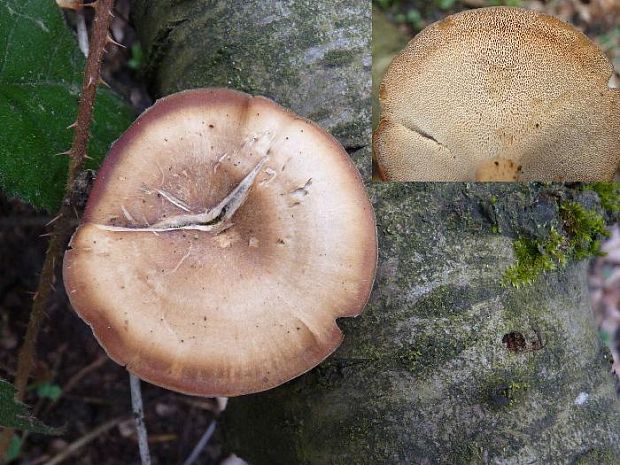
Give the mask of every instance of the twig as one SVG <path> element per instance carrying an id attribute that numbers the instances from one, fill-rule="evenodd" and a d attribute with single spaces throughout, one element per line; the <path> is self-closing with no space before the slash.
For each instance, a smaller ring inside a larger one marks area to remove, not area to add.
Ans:
<path id="1" fill-rule="evenodd" d="M 141 462 L 142 465 L 150 465 L 151 463 L 148 442 L 148 437 L 144 419 L 144 412 L 141 392 L 140 381 L 134 374 L 130 373 L 130 382 L 132 405 L 133 412 L 136 426 Z"/>
<path id="2" fill-rule="evenodd" d="M 53 458 L 45 463 L 44 465 L 57 465 L 69 458 L 79 450 L 90 442 L 97 438 L 123 421 L 125 421 L 127 417 L 118 417 L 107 422 L 101 425 L 67 446 L 65 449 Z"/>
<path id="3" fill-rule="evenodd" d="M 203 435 L 195 447 L 190 455 L 185 461 L 182 465 L 192 465 L 198 458 L 208 443 L 215 430 L 217 425 L 217 421 L 212 421 L 208 428 Z"/>
<path id="4" fill-rule="evenodd" d="M 27 384 L 32 368 L 38 333 L 52 292 L 55 279 L 55 265 L 61 263 L 64 249 L 73 229 L 72 219 L 74 215 L 75 179 L 82 170 L 87 156 L 87 147 L 92 116 L 100 74 L 102 57 L 108 40 L 108 31 L 114 0 L 99 0 L 96 5 L 96 9 L 91 38 L 91 46 L 87 61 L 75 128 L 73 143 L 71 148 L 67 180 L 64 197 L 60 211 L 61 218 L 55 223 L 39 280 L 37 291 L 33 300 L 33 305 L 23 344 L 19 352 L 17 371 L 15 382 L 17 400 L 23 400 Z M 0 463 L 4 459 L 13 434 L 13 429 L 6 429 L 0 438 Z"/>

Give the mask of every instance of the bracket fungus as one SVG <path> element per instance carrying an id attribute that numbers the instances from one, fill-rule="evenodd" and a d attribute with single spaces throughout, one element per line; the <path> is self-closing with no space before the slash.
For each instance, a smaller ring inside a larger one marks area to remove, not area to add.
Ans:
<path id="1" fill-rule="evenodd" d="M 226 89 L 201 89 L 178 93 L 160 100 L 136 120 L 111 149 L 97 177 L 82 220 L 65 255 L 63 275 L 70 301 L 112 359 L 148 382 L 189 394 L 209 396 L 231 396 L 266 390 L 294 378 L 317 365 L 338 347 L 343 337 L 335 319 L 359 315 L 366 303 L 373 283 L 377 257 L 377 241 L 374 214 L 358 172 L 341 145 L 321 128 L 266 99 Z"/>
<path id="2" fill-rule="evenodd" d="M 380 88 L 381 120 L 373 140 L 374 152 L 382 179 L 400 181 L 469 181 L 473 180 L 576 181 L 612 180 L 620 161 L 620 90 L 609 88 L 613 67 L 602 51 L 585 35 L 572 26 L 546 14 L 518 8 L 492 7 L 471 10 L 450 16 L 430 26 L 417 35 L 393 61 L 384 77 Z"/>

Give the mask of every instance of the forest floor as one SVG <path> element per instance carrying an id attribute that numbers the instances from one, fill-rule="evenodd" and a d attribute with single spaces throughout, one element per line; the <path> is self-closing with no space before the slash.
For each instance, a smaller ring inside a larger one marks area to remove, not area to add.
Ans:
<path id="1" fill-rule="evenodd" d="M 39 338 L 37 363 L 29 386 L 26 402 L 33 407 L 33 413 L 49 425 L 66 427 L 61 438 L 34 434 L 13 443 L 14 463 L 29 465 L 52 463 L 91 465 L 138 464 L 137 441 L 133 424 L 127 371 L 108 359 L 88 328 L 70 308 L 58 273 L 55 296 L 48 309 Z M 53 215 L 29 207 L 18 201 L 4 198 L 0 193 L 0 340 L 0 378 L 14 380 L 17 353 L 24 334 L 47 243 L 47 225 Z M 188 397 L 143 382 L 146 424 L 148 428 L 153 464 L 183 464 L 224 405 L 221 400 Z M 599 42 L 620 70 L 620 3 L 616 0 L 557 0 L 548 2 L 528 1 L 517 2 L 522 6 L 541 9 L 573 23 Z M 140 112 L 151 104 L 151 100 L 140 81 L 141 51 L 129 24 L 129 0 L 118 0 L 112 31 L 115 38 L 128 48 L 112 48 L 105 59 L 104 79 Z M 620 323 L 620 229 L 616 226 L 604 249 L 608 254 L 592 263 L 590 278 L 593 307 L 601 327 L 601 337 L 610 343 Z M 463 0 L 403 1 L 384 0 L 373 2 L 400 34 L 410 38 L 422 28 L 448 14 L 468 7 L 498 4 L 492 0 Z M 221 431 L 217 431 L 196 462 L 205 465 L 240 465 L 240 460 L 228 456 L 221 449 Z M 81 441 L 87 441 L 73 454 L 68 453 Z"/>

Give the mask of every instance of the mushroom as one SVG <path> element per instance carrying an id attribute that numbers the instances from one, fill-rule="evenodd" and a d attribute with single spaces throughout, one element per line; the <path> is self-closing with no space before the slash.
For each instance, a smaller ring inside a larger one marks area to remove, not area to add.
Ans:
<path id="1" fill-rule="evenodd" d="M 73 308 L 89 325 L 109 356 L 145 381 L 184 393 L 207 396 L 234 396 L 273 388 L 313 368 L 338 347 L 343 337 L 335 319 L 359 315 L 367 301 L 373 283 L 377 257 L 377 242 L 374 214 L 357 170 L 340 144 L 319 127 L 266 99 L 224 89 L 201 89 L 178 93 L 160 100 L 136 120 L 111 149 L 97 177 L 82 220 L 65 255 L 63 273 L 65 286 Z"/>
<path id="2" fill-rule="evenodd" d="M 573 181 L 612 180 L 620 160 L 620 91 L 608 86 L 614 68 L 600 49 L 579 30 L 555 18 L 538 12 L 517 8 L 493 7 L 472 10 L 449 16 L 425 29 L 393 60 L 380 86 L 381 122 L 374 136 L 374 151 L 381 177 L 387 180 L 412 181 L 518 180 Z"/>

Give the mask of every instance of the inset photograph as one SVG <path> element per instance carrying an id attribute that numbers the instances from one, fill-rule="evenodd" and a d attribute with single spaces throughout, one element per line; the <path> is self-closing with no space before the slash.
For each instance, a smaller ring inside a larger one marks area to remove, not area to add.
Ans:
<path id="1" fill-rule="evenodd" d="M 617 88 L 620 63 L 618 18 L 620 8 L 617 2 L 601 1 L 588 2 L 560 1 L 546 2 L 519 0 L 506 2 L 467 0 L 422 2 L 400 1 L 378 1 L 374 3 L 373 28 L 373 145 L 374 179 L 389 181 L 601 181 L 614 179 L 620 160 L 620 92 Z"/>

